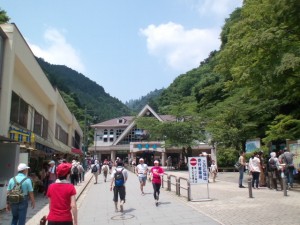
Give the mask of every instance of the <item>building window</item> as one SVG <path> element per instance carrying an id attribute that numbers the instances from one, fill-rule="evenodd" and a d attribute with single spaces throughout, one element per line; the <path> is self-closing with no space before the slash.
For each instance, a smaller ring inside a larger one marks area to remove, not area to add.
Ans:
<path id="1" fill-rule="evenodd" d="M 110 129 L 109 140 L 109 142 L 113 142 L 114 140 L 114 130 L 112 129 Z"/>
<path id="2" fill-rule="evenodd" d="M 60 125 L 56 124 L 56 133 L 55 135 L 56 139 L 57 139 L 66 145 L 68 145 L 68 133 L 65 131 L 63 129 Z"/>
<path id="3" fill-rule="evenodd" d="M 12 92 L 11 106 L 11 110 L 10 119 L 11 121 L 16 123 L 20 125 L 25 128 L 27 128 L 28 114 L 28 104 L 14 92 Z"/>
<path id="4" fill-rule="evenodd" d="M 42 130 L 42 137 L 46 139 L 48 138 L 48 120 L 46 120 L 43 116 L 43 119 L 42 117 L 43 121 L 42 125 L 43 123 Z"/>
<path id="5" fill-rule="evenodd" d="M 118 139 L 121 134 L 122 134 L 124 130 L 123 129 L 120 129 L 116 130 L 116 138 Z"/>
<path id="6" fill-rule="evenodd" d="M 34 125 L 33 129 L 34 133 L 40 136 L 41 136 L 42 126 L 42 115 L 37 112 L 35 112 L 34 117 Z"/>

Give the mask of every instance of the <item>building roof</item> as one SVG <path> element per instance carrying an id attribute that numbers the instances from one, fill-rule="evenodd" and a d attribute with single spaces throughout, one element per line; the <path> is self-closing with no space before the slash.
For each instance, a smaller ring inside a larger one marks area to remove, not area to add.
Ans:
<path id="1" fill-rule="evenodd" d="M 91 127 L 95 128 L 99 127 L 126 127 L 134 120 L 134 116 L 123 116 L 109 120 L 96 124 L 91 125 Z"/>

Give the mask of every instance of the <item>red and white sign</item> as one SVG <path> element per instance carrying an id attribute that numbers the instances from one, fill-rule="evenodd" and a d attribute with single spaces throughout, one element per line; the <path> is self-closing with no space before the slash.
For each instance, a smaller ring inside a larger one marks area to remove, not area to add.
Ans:
<path id="1" fill-rule="evenodd" d="M 209 174 L 207 163 L 207 158 L 205 157 L 190 157 L 188 158 L 189 172 L 189 179 L 191 184 L 206 183 L 208 183 L 208 172 Z"/>
<path id="2" fill-rule="evenodd" d="M 190 165 L 192 166 L 196 166 L 197 165 L 197 161 L 196 158 L 191 158 L 190 161 Z"/>

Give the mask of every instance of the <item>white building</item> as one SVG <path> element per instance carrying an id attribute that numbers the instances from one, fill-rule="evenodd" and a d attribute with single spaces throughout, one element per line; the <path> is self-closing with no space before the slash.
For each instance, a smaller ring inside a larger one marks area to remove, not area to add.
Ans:
<path id="1" fill-rule="evenodd" d="M 62 98 L 58 90 L 52 86 L 47 77 L 36 60 L 34 55 L 20 32 L 15 24 L 1 24 L 0 27 L 0 175 L 1 181 L 6 180 L 15 174 L 17 165 L 20 162 L 28 163 L 31 167 L 32 171 L 38 170 L 42 162 L 48 159 L 57 159 L 60 157 L 73 157 L 81 155 L 81 146 L 83 133 L 75 117 L 69 110 Z"/>
<path id="2" fill-rule="evenodd" d="M 143 136 L 148 134 L 143 129 L 137 129 L 134 116 L 124 116 L 116 118 L 90 126 L 94 129 L 94 146 L 89 147 L 89 153 L 97 158 L 101 160 L 108 159 L 114 161 L 118 157 L 124 160 L 127 159 L 136 160 L 141 157 L 145 159 L 147 163 L 151 165 L 155 159 L 159 159 L 164 166 L 167 159 L 170 155 L 174 163 L 176 166 L 183 157 L 181 148 L 165 148 L 164 140 L 152 142 L 145 142 Z M 147 104 L 136 117 L 155 117 L 159 122 L 176 121 L 175 117 L 168 115 L 159 115 Z M 205 144 L 200 144 L 197 146 L 193 146 L 193 155 L 198 155 L 203 152 L 211 153 L 212 146 Z"/>

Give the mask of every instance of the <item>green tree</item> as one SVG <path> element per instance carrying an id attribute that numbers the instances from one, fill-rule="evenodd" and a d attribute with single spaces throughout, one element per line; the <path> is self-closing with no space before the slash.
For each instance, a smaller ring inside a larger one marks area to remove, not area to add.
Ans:
<path id="1" fill-rule="evenodd" d="M 0 24 L 6 23 L 9 22 L 10 19 L 7 15 L 6 11 L 1 9 L 0 7 Z"/>

